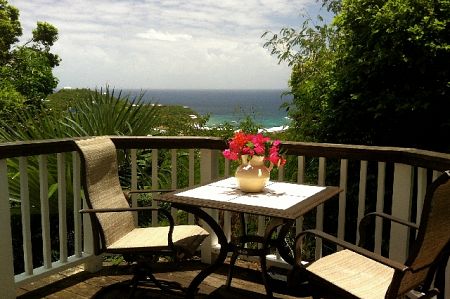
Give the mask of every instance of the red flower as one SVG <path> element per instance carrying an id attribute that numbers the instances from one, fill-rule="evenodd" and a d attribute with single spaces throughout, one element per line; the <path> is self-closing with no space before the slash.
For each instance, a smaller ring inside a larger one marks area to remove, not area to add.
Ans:
<path id="1" fill-rule="evenodd" d="M 254 148 L 254 152 L 258 155 L 264 155 L 265 151 L 265 149 L 263 145 L 261 144 L 256 144 Z"/>
<path id="2" fill-rule="evenodd" d="M 232 151 L 228 149 L 223 151 L 223 154 L 226 159 L 233 160 L 237 160 L 239 157 L 237 153 L 236 152 L 232 152 Z"/>
<path id="3" fill-rule="evenodd" d="M 276 166 L 280 166 L 284 165 L 286 161 L 279 153 L 280 140 L 273 141 L 269 138 L 260 133 L 252 135 L 253 134 L 247 134 L 241 131 L 239 131 L 234 134 L 233 138 L 229 142 L 229 149 L 224 150 L 223 154 L 226 159 L 233 160 L 239 160 L 242 155 L 246 155 L 250 158 L 255 155 L 264 156 L 266 160 L 271 162 Z"/>

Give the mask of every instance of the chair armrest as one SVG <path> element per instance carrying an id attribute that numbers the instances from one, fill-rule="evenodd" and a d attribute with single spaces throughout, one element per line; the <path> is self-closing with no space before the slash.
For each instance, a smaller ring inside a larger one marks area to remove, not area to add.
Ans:
<path id="1" fill-rule="evenodd" d="M 163 193 L 175 191 L 174 189 L 159 189 L 155 190 L 151 189 L 132 189 L 134 190 L 129 190 L 123 191 L 128 194 L 133 194 L 138 193 L 136 194 L 151 193 L 159 193 L 159 192 Z"/>
<path id="2" fill-rule="evenodd" d="M 121 212 L 134 211 L 153 210 L 157 210 L 165 212 L 165 210 L 157 207 L 131 207 L 127 208 L 113 208 L 93 209 L 83 209 L 78 212 L 83 213 L 106 213 Z"/>
<path id="3" fill-rule="evenodd" d="M 130 200 L 130 195 L 133 194 L 137 194 L 156 193 L 165 193 L 174 191 L 176 190 L 166 189 L 160 189 L 156 190 L 150 189 L 135 189 L 131 190 L 125 190 L 123 191 L 124 195 L 127 199 L 128 200 Z"/>
<path id="4" fill-rule="evenodd" d="M 390 221 L 398 223 L 409 227 L 414 229 L 418 229 L 420 227 L 417 224 L 410 222 L 404 220 L 385 213 L 377 212 L 374 212 L 366 214 L 362 219 L 361 219 L 359 227 L 361 227 L 361 225 L 365 225 L 370 217 L 379 217 L 390 220 Z"/>
<path id="5" fill-rule="evenodd" d="M 410 268 L 399 262 L 389 259 L 370 251 L 350 243 L 318 230 L 307 230 L 302 232 L 296 237 L 295 242 L 295 261 L 298 266 L 302 266 L 301 261 L 301 250 L 304 237 L 309 234 L 331 242 L 340 246 L 347 249 L 383 264 L 387 266 L 403 272 L 410 270 Z"/>
<path id="6" fill-rule="evenodd" d="M 370 219 L 378 217 L 389 220 L 396 223 L 406 226 L 413 229 L 418 230 L 419 226 L 417 224 L 410 222 L 404 220 L 385 213 L 379 212 L 373 212 L 366 214 L 361 220 L 359 224 L 358 231 L 359 231 L 360 239 L 359 246 L 364 247 L 364 246 L 366 239 L 366 229 L 363 228 L 368 225 Z"/>

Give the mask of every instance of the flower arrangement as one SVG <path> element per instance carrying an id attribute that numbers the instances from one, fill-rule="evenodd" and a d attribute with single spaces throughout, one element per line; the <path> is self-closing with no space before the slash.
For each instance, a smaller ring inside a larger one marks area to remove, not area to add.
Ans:
<path id="1" fill-rule="evenodd" d="M 240 160 L 242 156 L 246 156 L 250 160 L 254 156 L 263 156 L 265 161 L 269 161 L 275 166 L 280 166 L 284 165 L 286 161 L 280 154 L 280 148 L 279 150 L 280 140 L 272 140 L 268 137 L 262 136 L 264 135 L 260 133 L 256 134 L 247 134 L 241 131 L 239 131 L 234 134 L 233 138 L 229 141 L 229 149 L 224 150 L 223 154 L 226 159 L 233 160 Z"/>

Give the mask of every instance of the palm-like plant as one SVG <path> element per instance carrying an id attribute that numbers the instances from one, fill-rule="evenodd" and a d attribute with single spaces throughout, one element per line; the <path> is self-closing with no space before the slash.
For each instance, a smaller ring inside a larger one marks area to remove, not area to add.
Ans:
<path id="1" fill-rule="evenodd" d="M 0 140 L 4 142 L 11 141 L 16 141 L 85 136 L 114 135 L 147 135 L 155 133 L 155 125 L 160 124 L 158 110 L 155 105 L 143 103 L 143 94 L 142 94 L 131 99 L 127 96 L 123 97 L 121 91 L 116 95 L 114 91 L 106 87 L 105 91 L 101 90 L 92 93 L 87 97 L 79 100 L 62 113 L 52 113 L 50 106 L 38 116 L 26 111 L 21 111 L 17 116 L 18 122 L 13 124 L 2 121 L 0 121 Z"/>
<path id="2" fill-rule="evenodd" d="M 90 98 L 77 102 L 74 106 L 69 109 L 69 115 L 64 118 L 63 124 L 67 129 L 67 133 L 69 137 L 80 136 L 115 135 L 135 135 L 133 136 L 155 134 L 155 127 L 159 122 L 160 115 L 156 105 L 143 103 L 143 93 L 130 100 L 128 96 L 123 98 L 121 92 L 116 96 L 114 92 L 106 88 L 105 92 L 95 92 Z"/>
<path id="3" fill-rule="evenodd" d="M 90 96 L 73 103 L 72 107 L 61 113 L 52 113 L 51 109 L 37 116 L 28 112 L 20 112 L 17 116 L 18 122 L 13 124 L 0 120 L 0 141 L 5 142 L 16 141 L 49 139 L 71 137 L 109 135 L 147 135 L 155 133 L 155 127 L 159 122 L 160 115 L 156 106 L 144 103 L 142 94 L 130 100 L 127 96 L 123 97 L 120 91 L 117 95 L 107 87 L 105 90 L 95 91 Z M 28 162 L 29 186 L 31 206 L 39 207 L 39 169 L 37 157 L 29 157 Z M 19 165 L 17 159 L 8 159 L 8 167 L 11 198 L 19 200 L 20 194 Z M 57 184 L 57 163 L 55 155 L 48 155 L 48 178 L 50 203 L 51 207 L 56 206 L 56 199 L 55 192 Z M 72 190 L 70 177 L 71 157 L 67 156 L 68 160 L 66 164 L 67 190 Z M 67 198 L 72 198 L 69 193 Z"/>

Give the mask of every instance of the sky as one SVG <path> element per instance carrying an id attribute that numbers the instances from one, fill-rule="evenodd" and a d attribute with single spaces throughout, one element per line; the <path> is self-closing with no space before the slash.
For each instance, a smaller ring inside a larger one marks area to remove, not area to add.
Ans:
<path id="1" fill-rule="evenodd" d="M 291 71 L 286 63 L 279 64 L 277 58 L 270 55 L 269 51 L 263 47 L 264 40 L 260 37 L 265 31 L 278 32 L 282 27 L 291 26 L 298 29 L 302 20 L 301 15 L 319 5 L 312 0 L 127 0 L 9 0 L 10 4 L 18 8 L 24 35 L 21 40 L 29 38 L 38 21 L 46 21 L 57 27 L 60 37 L 52 48 L 52 52 L 58 54 L 62 60 L 59 66 L 54 69 L 54 74 L 59 80 L 58 88 L 68 87 L 79 88 L 96 88 L 108 85 L 115 88 L 164 89 L 286 89 Z"/>

